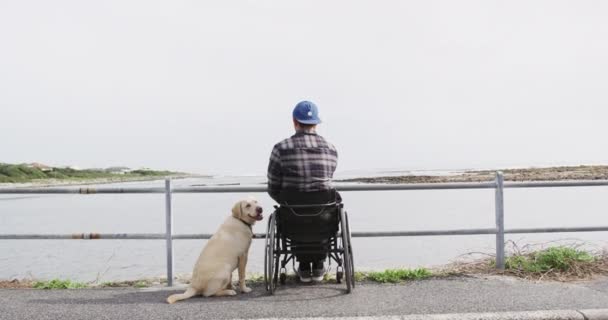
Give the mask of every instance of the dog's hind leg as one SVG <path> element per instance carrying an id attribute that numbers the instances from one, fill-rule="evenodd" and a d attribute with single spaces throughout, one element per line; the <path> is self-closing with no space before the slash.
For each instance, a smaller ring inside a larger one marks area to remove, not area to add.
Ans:
<path id="1" fill-rule="evenodd" d="M 215 296 L 233 296 L 237 294 L 238 293 L 234 290 L 230 289 L 225 289 L 216 293 Z"/>
<path id="2" fill-rule="evenodd" d="M 197 295 L 198 293 L 194 288 L 190 287 L 182 294 L 176 294 L 172 295 L 167 298 L 167 303 L 172 304 L 178 301 L 187 299 Z"/>
<path id="3" fill-rule="evenodd" d="M 234 288 L 232 284 L 232 273 L 230 273 L 230 277 L 228 283 L 225 288 L 227 290 L 232 290 L 230 289 L 234 290 Z"/>
<path id="4" fill-rule="evenodd" d="M 231 278 L 227 276 L 227 277 L 218 278 L 210 279 L 206 287 L 203 292 L 203 296 L 207 297 L 212 296 L 228 296 L 237 295 L 236 291 L 231 289 L 227 289 L 227 287 L 230 283 Z"/>

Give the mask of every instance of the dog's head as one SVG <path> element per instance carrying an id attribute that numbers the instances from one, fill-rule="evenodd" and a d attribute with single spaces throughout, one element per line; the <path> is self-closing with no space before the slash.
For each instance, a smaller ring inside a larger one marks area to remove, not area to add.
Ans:
<path id="1" fill-rule="evenodd" d="M 239 201 L 234 205 L 232 209 L 232 213 L 233 217 L 241 220 L 251 225 L 255 224 L 255 222 L 264 219 L 262 214 L 263 210 L 261 206 L 259 206 L 258 202 L 255 198 L 251 197 L 250 198 Z"/>

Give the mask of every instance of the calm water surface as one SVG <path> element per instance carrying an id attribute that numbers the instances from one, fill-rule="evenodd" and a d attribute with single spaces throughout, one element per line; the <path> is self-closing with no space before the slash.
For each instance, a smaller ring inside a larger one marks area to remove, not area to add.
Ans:
<path id="1" fill-rule="evenodd" d="M 109 281 L 161 276 L 165 274 L 165 240 L 0 240 L 0 279 L 32 277 L 37 279 L 66 278 L 82 281 Z M 131 195 L 0 195 L 0 234 L 36 233 L 59 234 L 88 232 L 111 233 L 164 233 L 164 194 L 135 194 Z M 434 191 L 401 191 L 345 192 L 343 196 L 353 231 L 379 231 L 484 228 L 494 227 L 494 190 L 438 190 Z M 589 187 L 585 188 L 518 189 L 505 189 L 505 223 L 507 228 L 542 227 L 608 226 L 608 187 Z M 375 269 L 393 267 L 433 266 L 448 263 L 461 255 L 472 252 L 493 253 L 496 238 L 491 236 L 450 236 L 383 238 L 355 238 L 353 242 L 356 258 L 356 267 L 360 269 Z M 213 233 L 228 215 L 233 203 L 249 194 L 176 194 L 173 199 L 175 233 Z M 568 242 L 584 241 L 593 249 L 608 248 L 608 232 L 533 235 L 507 235 L 507 240 L 512 240 L 521 246 L 560 240 Z M 206 240 L 175 240 L 174 245 L 176 274 L 189 273 Z M 174 186 L 187 186 L 195 184 L 241 183 L 252 184 L 264 181 L 259 177 L 188 179 L 174 181 Z M 263 240 L 254 240 L 249 260 L 249 272 L 263 272 Z M 265 193 L 252 193 L 264 206 L 266 218 L 274 203 Z M 164 186 L 162 181 L 140 183 L 124 183 L 119 186 Z M 253 227 L 255 233 L 265 233 L 266 220 Z"/>

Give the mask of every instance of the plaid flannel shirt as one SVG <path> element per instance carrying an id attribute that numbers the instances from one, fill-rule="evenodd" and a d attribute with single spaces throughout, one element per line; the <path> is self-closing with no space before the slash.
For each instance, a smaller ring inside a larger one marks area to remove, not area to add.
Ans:
<path id="1" fill-rule="evenodd" d="M 313 132 L 298 131 L 295 135 L 276 144 L 273 149 L 270 157 L 268 169 L 268 193 L 275 201 L 279 202 L 278 198 L 281 190 L 290 190 L 306 192 L 328 190 L 332 188 L 332 182 L 333 174 L 336 169 L 337 165 L 338 156 L 336 148 L 322 137 Z"/>

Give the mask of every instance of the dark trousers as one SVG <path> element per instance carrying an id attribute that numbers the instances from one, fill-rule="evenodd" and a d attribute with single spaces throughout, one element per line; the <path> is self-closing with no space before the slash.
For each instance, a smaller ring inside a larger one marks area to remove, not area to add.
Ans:
<path id="1" fill-rule="evenodd" d="M 327 254 L 322 252 L 326 252 L 329 248 L 325 247 L 329 244 L 329 241 L 327 240 L 320 242 L 313 243 L 305 242 L 292 241 L 292 249 L 296 257 L 298 262 L 306 264 L 308 263 L 321 264 L 325 261 Z M 311 253 L 313 252 L 321 252 L 319 253 Z"/>

